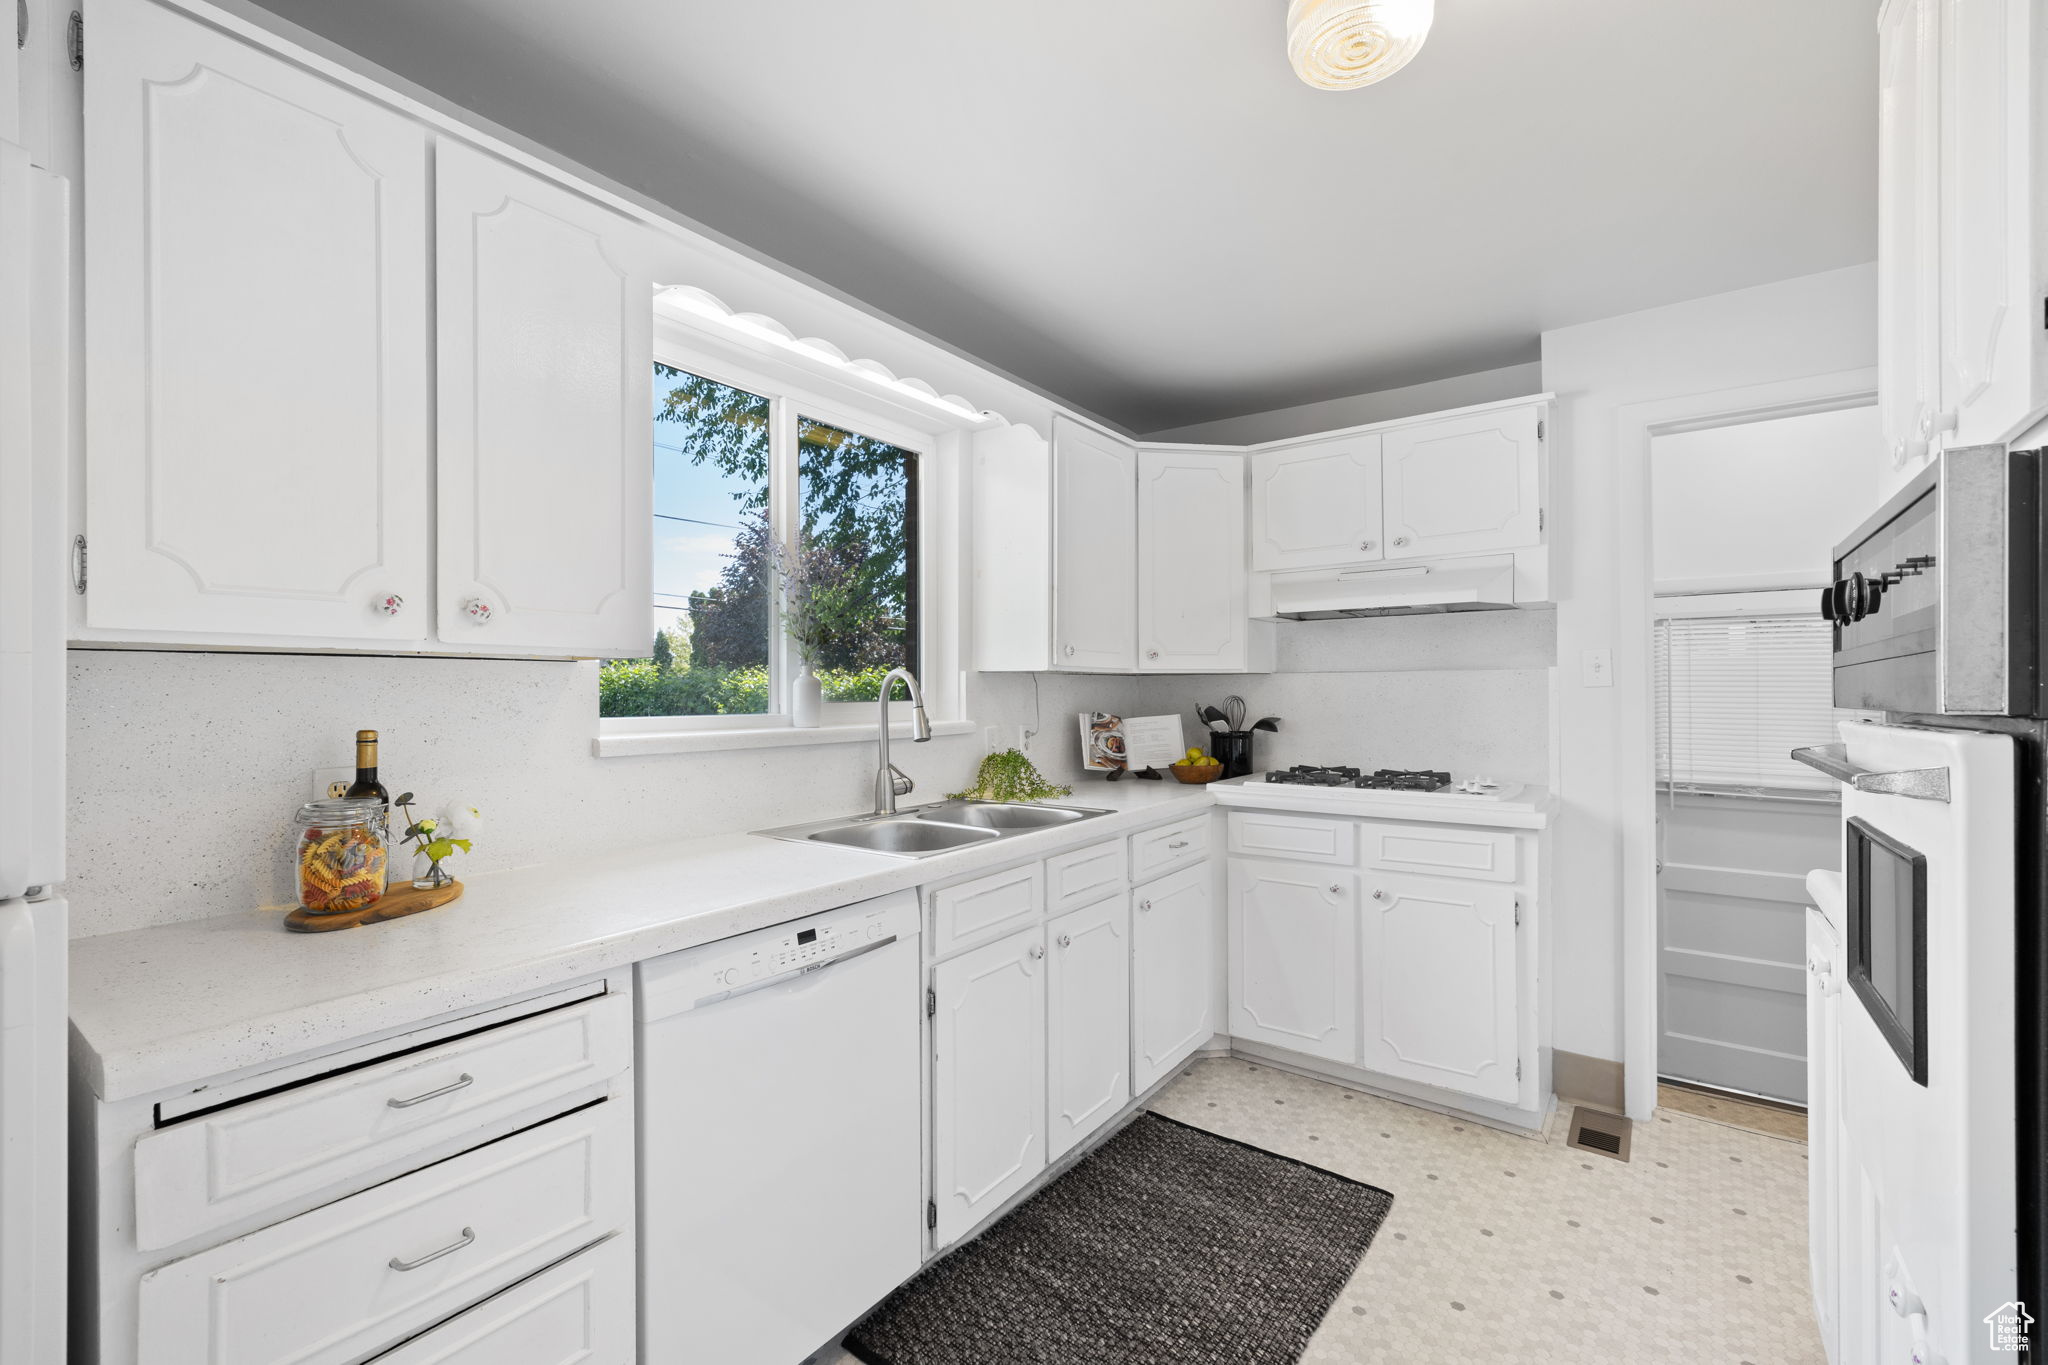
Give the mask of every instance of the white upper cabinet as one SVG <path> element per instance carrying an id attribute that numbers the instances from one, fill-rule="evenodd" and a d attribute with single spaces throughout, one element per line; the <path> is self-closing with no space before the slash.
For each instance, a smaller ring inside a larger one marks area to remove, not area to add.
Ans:
<path id="1" fill-rule="evenodd" d="M 1250 560 L 1253 570 L 1284 570 L 1373 561 L 1383 557 L 1381 437 L 1375 433 L 1363 433 L 1256 452 L 1250 458 L 1251 500 Z"/>
<path id="2" fill-rule="evenodd" d="M 1880 421 L 1894 468 L 1908 475 L 1929 450 L 1922 423 L 1932 423 L 1938 385 L 1939 205 L 1937 155 L 1939 119 L 1938 0 L 1888 0 L 1879 17 L 1879 347 Z"/>
<path id="3" fill-rule="evenodd" d="M 1368 871 L 1360 936 L 1361 1060 L 1366 1069 L 1492 1100 L 1517 1101 L 1520 1095 L 1516 894 L 1513 888 L 1476 881 Z"/>
<path id="4" fill-rule="evenodd" d="M 1054 544 L 1053 668 L 1089 671 L 1131 671 L 1135 665 L 1136 604 L 1137 452 L 1134 446 L 1063 418 L 1055 419 L 1053 436 Z"/>
<path id="5" fill-rule="evenodd" d="M 437 617 L 441 640 L 455 648 L 631 657 L 645 652 L 650 603 L 652 249 L 644 227 L 564 188 L 476 150 L 444 140 L 437 149 L 437 250 L 439 569 Z"/>
<path id="6" fill-rule="evenodd" d="M 107 0 L 92 7 L 96 40 L 85 81 L 87 316 L 86 525 L 89 571 L 85 629 L 130 638 L 221 636 L 360 647 L 417 645 L 430 635 L 429 207 L 426 132 L 407 118 L 276 57 L 140 0 Z"/>
<path id="7" fill-rule="evenodd" d="M 1235 533 L 1244 525 L 1245 463 L 1241 454 L 1144 448 L 1138 452 L 1137 665 L 1140 671 L 1222 672 L 1244 670 L 1248 661 L 1248 578 Z"/>
<path id="8" fill-rule="evenodd" d="M 1959 447 L 2002 442 L 2020 433 L 2048 401 L 2048 347 L 2041 300 L 2044 256 L 2037 229 L 2042 139 L 2035 95 L 2042 43 L 2048 32 L 2036 0 L 1943 0 L 1940 10 L 1939 260 L 1940 330 L 1939 407 L 1919 434 Z M 1891 95 L 1889 62 L 1904 59 L 1903 34 L 1893 34 L 1887 13 L 1887 99 Z M 1906 149 L 1887 145 L 1886 170 Z M 1888 217 L 1894 206 L 1888 186 L 1885 203 Z"/>
<path id="9" fill-rule="evenodd" d="M 1541 539 L 1541 406 L 1531 405 L 1495 409 L 1393 428 L 1382 435 L 1385 556 L 1390 559 L 1413 559 L 1513 549 L 1537 544 Z"/>

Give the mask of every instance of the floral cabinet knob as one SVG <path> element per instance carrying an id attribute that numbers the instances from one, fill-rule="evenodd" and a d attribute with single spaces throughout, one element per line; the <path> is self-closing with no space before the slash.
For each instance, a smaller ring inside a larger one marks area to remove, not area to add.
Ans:
<path id="1" fill-rule="evenodd" d="M 390 593 L 377 598 L 373 608 L 380 614 L 393 618 L 401 613 L 406 600 L 398 593 Z"/>
<path id="2" fill-rule="evenodd" d="M 465 600 L 462 610 L 472 623 L 480 626 L 488 623 L 492 617 L 494 608 L 487 600 L 475 596 Z"/>

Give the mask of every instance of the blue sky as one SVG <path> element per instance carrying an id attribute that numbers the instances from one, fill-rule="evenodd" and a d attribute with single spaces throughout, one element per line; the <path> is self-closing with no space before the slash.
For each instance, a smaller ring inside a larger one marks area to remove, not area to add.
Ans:
<path id="1" fill-rule="evenodd" d="M 741 503 L 733 495 L 748 491 L 744 481 L 727 478 L 711 465 L 694 465 L 676 442 L 679 424 L 657 420 L 654 424 L 654 512 L 671 517 L 687 517 L 692 521 L 668 520 L 658 514 L 654 525 L 653 584 L 655 591 L 649 637 L 687 615 L 684 600 L 688 593 L 715 587 L 733 546 Z M 657 373 L 654 384 L 653 411 L 658 417 L 673 381 L 666 381 Z"/>

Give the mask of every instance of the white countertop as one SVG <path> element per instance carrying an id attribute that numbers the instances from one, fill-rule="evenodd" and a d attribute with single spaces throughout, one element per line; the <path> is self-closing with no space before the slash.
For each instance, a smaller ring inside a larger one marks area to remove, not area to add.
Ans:
<path id="1" fill-rule="evenodd" d="M 333 1047 L 360 1038 L 910 887 L 940 882 L 1144 827 L 1213 804 L 1207 787 L 1134 781 L 1086 783 L 1058 804 L 1110 809 L 1108 816 L 917 859 L 740 834 L 694 838 L 575 863 L 497 872 L 466 880 L 464 897 L 444 909 L 358 929 L 313 935 L 286 932 L 280 911 L 252 911 L 77 940 L 71 945 L 70 1004 L 75 1060 L 94 1092 L 107 1101 L 126 1099 Z"/>
<path id="2" fill-rule="evenodd" d="M 1371 818 L 1540 829 L 1553 804 L 1546 789 L 1527 786 L 1510 801 L 1366 800 L 1363 792 L 1332 793 L 1302 787 L 1239 788 L 1133 781 L 1088 783 L 1058 804 L 1108 809 L 1112 815 L 916 859 L 739 834 L 687 839 L 574 863 L 497 872 L 466 880 L 464 898 L 441 910 L 354 930 L 307 935 L 285 932 L 280 911 L 252 911 L 77 940 L 71 946 L 70 1003 L 75 1059 L 96 1094 L 108 1101 L 132 1098 L 339 1046 L 350 1041 L 510 998 L 902 889 L 942 882 L 1152 825 L 1218 802 Z"/>

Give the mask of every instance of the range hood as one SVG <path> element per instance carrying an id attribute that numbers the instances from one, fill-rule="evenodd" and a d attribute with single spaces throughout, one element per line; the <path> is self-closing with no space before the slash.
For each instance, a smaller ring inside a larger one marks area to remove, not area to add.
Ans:
<path id="1" fill-rule="evenodd" d="M 1514 560 L 1511 555 L 1481 558 L 1273 576 L 1271 588 L 1272 614 L 1283 620 L 1316 620 L 1514 608 Z"/>

